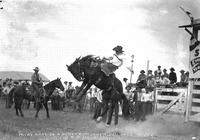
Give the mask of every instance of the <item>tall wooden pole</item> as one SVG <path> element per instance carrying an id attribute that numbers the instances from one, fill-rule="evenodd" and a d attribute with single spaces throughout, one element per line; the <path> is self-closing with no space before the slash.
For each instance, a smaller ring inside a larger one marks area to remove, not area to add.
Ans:
<path id="1" fill-rule="evenodd" d="M 130 79 L 130 83 L 132 83 L 132 79 L 133 71 L 133 65 L 134 59 L 134 55 L 132 55 L 131 58 L 132 58 L 131 61 L 131 72 Z"/>
<path id="2" fill-rule="evenodd" d="M 146 74 L 148 74 L 149 66 L 150 61 L 148 59 L 147 61 L 147 65 Z"/>

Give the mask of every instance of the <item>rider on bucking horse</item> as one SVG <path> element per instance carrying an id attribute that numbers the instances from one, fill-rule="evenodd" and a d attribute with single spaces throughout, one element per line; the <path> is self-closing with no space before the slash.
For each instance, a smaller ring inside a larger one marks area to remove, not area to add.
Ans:
<path id="1" fill-rule="evenodd" d="M 114 50 L 115 52 L 113 55 L 113 56 L 106 58 L 104 56 L 103 61 L 101 64 L 101 71 L 112 80 L 112 84 L 114 82 L 113 80 L 115 75 L 114 73 L 121 65 L 122 67 L 124 57 L 124 53 L 122 52 L 124 52 L 122 46 L 117 46 L 113 48 L 113 52 Z M 91 64 L 91 67 L 96 66 L 95 61 L 94 60 Z M 97 80 L 100 81 L 101 81 L 101 79 Z"/>
<path id="2" fill-rule="evenodd" d="M 34 72 L 32 76 L 31 77 L 31 82 L 32 80 L 31 86 L 33 95 L 35 96 L 36 102 L 39 101 L 40 101 L 41 97 L 44 97 L 45 93 L 45 91 L 43 87 L 43 83 L 42 79 L 39 74 L 38 71 L 39 73 L 39 69 L 40 68 L 36 67 L 32 70 L 34 70 Z"/>

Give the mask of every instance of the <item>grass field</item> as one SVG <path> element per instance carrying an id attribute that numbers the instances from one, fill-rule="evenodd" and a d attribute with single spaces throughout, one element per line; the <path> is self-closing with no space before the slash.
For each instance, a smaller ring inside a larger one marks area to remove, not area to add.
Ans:
<path id="1" fill-rule="evenodd" d="M 46 114 L 45 110 L 41 110 L 39 114 L 39 119 L 34 119 L 35 111 L 32 106 L 30 110 L 23 109 L 25 117 L 23 118 L 16 116 L 14 108 L 9 109 L 5 109 L 4 101 L 0 99 L 0 139 L 23 140 L 29 139 L 34 140 L 52 140 L 56 139 L 75 140 L 95 140 L 99 139 L 106 140 L 129 140 L 127 139 L 136 140 L 180 140 L 200 139 L 200 125 L 196 123 L 184 123 L 184 116 L 179 114 L 170 113 L 160 116 L 149 116 L 145 122 L 135 122 L 132 120 L 127 121 L 120 118 L 119 121 L 119 125 L 115 126 L 106 127 L 105 122 L 97 123 L 92 119 L 92 113 L 88 111 L 82 113 L 74 112 L 66 108 L 62 111 L 52 111 L 50 108 L 50 119 L 46 119 Z"/>

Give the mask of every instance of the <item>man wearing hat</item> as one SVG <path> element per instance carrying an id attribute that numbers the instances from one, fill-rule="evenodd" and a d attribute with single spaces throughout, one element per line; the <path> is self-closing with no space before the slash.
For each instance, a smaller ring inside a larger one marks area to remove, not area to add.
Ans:
<path id="1" fill-rule="evenodd" d="M 122 66 L 123 62 L 123 58 L 124 56 L 123 52 L 125 52 L 121 49 L 123 49 L 122 46 L 117 46 L 113 48 L 113 52 L 114 51 L 116 52 L 113 54 L 114 55 L 108 58 L 104 58 L 106 57 L 102 58 L 108 63 L 103 63 L 101 66 L 101 70 L 107 75 L 105 76 L 109 76 L 111 74 L 117 69 L 121 66 Z"/>
<path id="2" fill-rule="evenodd" d="M 166 69 L 163 69 L 163 73 L 162 77 L 169 78 L 169 74 L 168 74 Z"/>
<path id="3" fill-rule="evenodd" d="M 9 96 L 8 98 L 9 94 L 13 88 L 12 83 L 11 81 L 7 81 L 5 88 L 3 90 L 4 96 L 5 94 L 6 101 L 5 108 L 8 108 L 9 106 Z"/>
<path id="4" fill-rule="evenodd" d="M 155 85 L 155 79 L 152 73 L 152 70 L 148 70 L 147 81 L 147 86 L 153 88 Z"/>
<path id="5" fill-rule="evenodd" d="M 32 70 L 34 70 L 34 72 L 32 76 L 31 75 L 31 79 L 32 83 L 31 84 L 32 92 L 35 97 L 37 101 L 35 102 L 39 101 L 42 94 L 42 91 L 41 93 L 42 89 L 41 91 L 40 89 L 44 88 L 42 87 L 43 84 L 42 79 L 39 74 L 38 71 L 39 73 L 39 69 L 40 68 L 36 67 Z M 44 89 L 43 90 L 44 91 Z"/>
<path id="6" fill-rule="evenodd" d="M 123 78 L 123 82 L 124 80 L 126 87 L 128 85 L 127 81 L 129 80 L 127 78 Z"/>
<path id="7" fill-rule="evenodd" d="M 146 77 L 145 72 L 146 71 L 142 70 L 141 69 L 140 74 L 138 77 L 137 82 L 138 86 L 143 88 L 146 87 L 147 83 L 147 75 Z"/>
<path id="8" fill-rule="evenodd" d="M 172 67 L 170 70 L 169 76 L 170 84 L 175 84 L 177 81 L 177 77 L 175 71 L 174 73 L 175 69 Z"/>
<path id="9" fill-rule="evenodd" d="M 180 86 L 184 87 L 188 84 L 187 83 L 186 81 L 187 77 L 184 70 L 181 70 L 180 73 L 181 73 L 180 78 Z"/>
<path id="10" fill-rule="evenodd" d="M 159 69 L 156 70 L 158 75 L 161 75 L 162 73 L 161 67 L 160 64 L 157 68 Z"/>

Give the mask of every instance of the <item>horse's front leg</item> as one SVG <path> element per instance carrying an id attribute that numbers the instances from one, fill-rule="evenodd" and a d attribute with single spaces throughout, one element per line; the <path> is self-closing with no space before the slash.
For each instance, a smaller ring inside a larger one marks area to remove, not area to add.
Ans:
<path id="1" fill-rule="evenodd" d="M 19 116 L 18 109 L 16 105 L 15 104 L 16 114 L 18 116 Z"/>
<path id="2" fill-rule="evenodd" d="M 85 79 L 78 90 L 77 89 L 76 95 L 78 95 L 84 88 L 87 84 L 87 81 Z"/>
<path id="3" fill-rule="evenodd" d="M 41 103 L 37 101 L 36 102 L 36 111 L 35 118 L 38 118 L 38 114 L 40 110 L 40 105 Z"/>
<path id="4" fill-rule="evenodd" d="M 79 94 L 77 101 L 80 101 L 84 95 L 85 95 L 88 90 L 92 85 L 93 84 L 88 83 L 84 89 L 83 89 L 81 93 L 80 91 L 80 96 Z"/>
<path id="5" fill-rule="evenodd" d="M 46 100 L 43 104 L 46 110 L 47 118 L 50 118 L 48 107 L 48 100 Z"/>
<path id="6" fill-rule="evenodd" d="M 21 107 L 20 105 L 19 110 L 22 118 L 23 116 L 24 118 L 24 115 L 22 111 Z"/>

